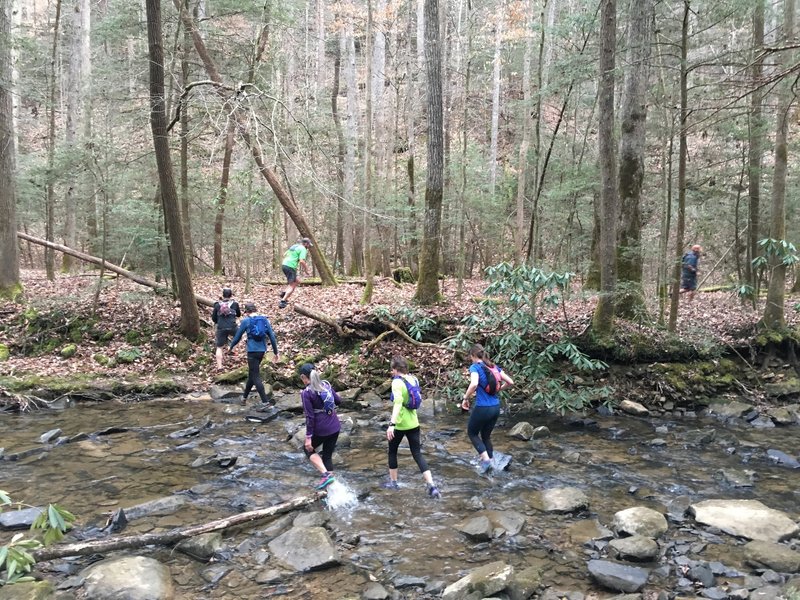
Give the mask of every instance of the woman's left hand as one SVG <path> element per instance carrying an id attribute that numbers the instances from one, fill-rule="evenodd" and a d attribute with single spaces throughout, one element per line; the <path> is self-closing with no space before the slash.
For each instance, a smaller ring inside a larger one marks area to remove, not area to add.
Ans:
<path id="1" fill-rule="evenodd" d="M 389 426 L 386 432 L 387 440 L 391 441 L 394 437 L 394 426 Z"/>

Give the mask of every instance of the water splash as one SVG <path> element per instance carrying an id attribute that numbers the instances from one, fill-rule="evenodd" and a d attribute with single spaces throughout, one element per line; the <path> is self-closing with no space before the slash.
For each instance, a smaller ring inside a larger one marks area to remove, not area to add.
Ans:
<path id="1" fill-rule="evenodd" d="M 346 510 L 350 510 L 356 507 L 359 502 L 356 492 L 344 481 L 337 476 L 337 479 L 326 487 L 327 495 L 325 501 L 328 508 L 333 511 Z"/>

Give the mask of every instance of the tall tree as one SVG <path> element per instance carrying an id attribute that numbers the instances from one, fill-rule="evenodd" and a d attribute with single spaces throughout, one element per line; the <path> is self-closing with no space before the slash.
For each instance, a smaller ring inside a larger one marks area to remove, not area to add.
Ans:
<path id="1" fill-rule="evenodd" d="M 496 187 L 499 129 L 501 75 L 502 71 L 502 46 L 504 23 L 504 3 L 502 0 L 496 12 L 494 53 L 493 60 L 493 78 L 490 141 L 489 167 L 490 171 L 490 200 L 494 202 Z"/>
<path id="2" fill-rule="evenodd" d="M 161 22 L 161 0 L 146 0 L 147 26 L 149 57 L 150 99 L 150 118 L 163 207 L 170 245 L 170 253 L 181 309 L 180 330 L 186 338 L 195 339 L 199 337 L 200 330 L 199 313 L 197 307 L 190 273 L 186 259 L 180 205 L 174 181 L 168 136 L 164 79 L 164 55 Z"/>
<path id="3" fill-rule="evenodd" d="M 747 246 L 745 266 L 745 278 L 754 291 L 754 299 L 758 294 L 758 285 L 756 273 L 752 263 L 758 253 L 758 243 L 760 232 L 760 182 L 765 131 L 762 113 L 763 93 L 760 86 L 763 73 L 764 59 L 763 54 L 765 30 L 765 9 L 764 0 L 754 0 L 753 17 L 753 57 L 750 75 L 753 91 L 750 97 L 750 107 L 748 123 L 748 193 L 749 197 Z"/>
<path id="4" fill-rule="evenodd" d="M 0 281 L 0 298 L 13 299 L 21 292 L 19 277 L 19 258 L 17 241 L 15 168 L 14 123 L 12 101 L 13 92 L 11 74 L 11 48 L 10 1 L 2 0 L 0 4 L 0 213 L 3 217 L 0 221 Z"/>
<path id="5" fill-rule="evenodd" d="M 770 237 L 780 243 L 784 241 L 786 236 L 786 210 L 785 205 L 788 162 L 788 141 L 790 113 L 794 98 L 794 77 L 788 75 L 780 84 L 776 117 L 775 152 L 771 204 L 771 224 Z M 763 320 L 765 326 L 773 329 L 785 326 L 784 309 L 786 266 L 783 261 L 784 257 L 780 251 L 772 251 L 769 256 L 770 276 L 767 298 Z M 783 42 L 788 45 L 793 42 L 795 14 L 795 0 L 784 0 L 784 9 L 782 35 Z M 790 56 L 783 59 L 785 66 L 794 64 Z"/>
<path id="6" fill-rule="evenodd" d="M 599 111 L 598 144 L 601 180 L 600 201 L 600 238 L 599 249 L 601 282 L 598 303 L 593 316 L 593 329 L 598 335 L 607 336 L 612 332 L 615 308 L 616 274 L 616 237 L 618 206 L 616 151 L 614 139 L 614 106 L 616 27 L 616 0 L 601 0 L 600 64 L 600 80 L 598 94 Z"/>
<path id="7" fill-rule="evenodd" d="M 620 224 L 618 247 L 618 288 L 616 311 L 620 316 L 632 318 L 646 310 L 642 286 L 641 212 L 640 208 L 645 165 L 645 143 L 647 106 L 646 99 L 648 85 L 650 45 L 650 30 L 653 19 L 652 10 L 652 0 L 631 0 L 625 80 L 621 111 L 621 133 L 619 162 Z"/>
<path id="8" fill-rule="evenodd" d="M 517 265 L 522 265 L 525 259 L 524 248 L 526 237 L 526 230 L 524 214 L 526 188 L 527 184 L 527 167 L 530 144 L 530 135 L 533 119 L 531 79 L 531 62 L 533 54 L 534 39 L 533 32 L 533 0 L 529 0 L 529 16 L 526 24 L 525 49 L 523 60 L 523 72 L 522 83 L 523 99 L 521 111 L 522 115 L 522 137 L 518 155 L 515 233 L 515 261 Z M 544 31 L 544 22 L 539 25 Z M 545 7 L 548 0 L 544 0 Z"/>
<path id="9" fill-rule="evenodd" d="M 428 133 L 427 146 L 427 171 L 423 236 L 419 258 L 419 277 L 414 300 L 420 304 L 427 305 L 437 302 L 440 298 L 438 281 L 440 258 L 439 250 L 442 212 L 444 159 L 442 83 L 441 76 L 441 40 L 439 34 L 439 13 L 438 0 L 425 0 L 424 11 L 425 55 L 427 90 Z"/>
<path id="10" fill-rule="evenodd" d="M 58 58 L 61 11 L 61 0 L 56 0 L 54 27 L 49 69 L 49 107 L 48 130 L 48 164 L 47 185 L 45 207 L 45 238 L 49 241 L 54 241 L 55 218 L 55 160 L 56 138 L 56 101 L 58 88 L 56 63 Z M 55 257 L 52 249 L 45 248 L 45 265 L 47 278 L 52 282 L 55 278 Z"/>

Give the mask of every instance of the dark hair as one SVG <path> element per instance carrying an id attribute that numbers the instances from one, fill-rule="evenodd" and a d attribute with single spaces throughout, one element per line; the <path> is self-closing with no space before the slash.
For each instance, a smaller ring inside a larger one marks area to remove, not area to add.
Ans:
<path id="1" fill-rule="evenodd" d="M 403 356 L 399 355 L 396 355 L 391 358 L 390 365 L 391 368 L 403 374 L 407 374 L 409 369 L 407 360 Z"/>
<path id="2" fill-rule="evenodd" d="M 299 374 L 310 378 L 311 374 L 315 369 L 315 366 L 311 363 L 304 363 L 299 369 Z"/>
<path id="3" fill-rule="evenodd" d="M 247 302 L 244 306 L 244 312 L 247 313 L 253 313 L 257 311 L 256 305 L 255 304 L 251 302 Z"/>
<path id="4" fill-rule="evenodd" d="M 494 367 L 495 363 L 490 359 L 488 354 L 483 346 L 479 344 L 474 344 L 470 349 L 468 355 L 479 359 L 490 368 Z"/>
<path id="5" fill-rule="evenodd" d="M 222 293 L 222 297 L 225 298 L 231 298 L 233 294 L 231 288 L 223 288 Z"/>
<path id="6" fill-rule="evenodd" d="M 313 246 L 313 245 L 312 241 L 308 238 L 306 237 L 304 237 L 299 240 L 301 244 L 309 246 Z"/>

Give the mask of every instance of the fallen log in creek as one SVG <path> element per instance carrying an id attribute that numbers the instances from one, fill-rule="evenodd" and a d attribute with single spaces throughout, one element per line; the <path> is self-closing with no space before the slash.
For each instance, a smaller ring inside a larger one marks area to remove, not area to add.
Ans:
<path id="1" fill-rule="evenodd" d="M 73 556 L 78 556 L 137 548 L 152 545 L 172 545 L 184 539 L 206 533 L 219 531 L 246 524 L 250 524 L 311 505 L 327 495 L 325 491 L 319 491 L 313 494 L 297 497 L 286 502 L 269 507 L 241 513 L 206 523 L 173 529 L 165 532 L 106 538 L 68 544 L 63 544 L 45 547 L 33 552 L 34 558 L 38 562 Z"/>

